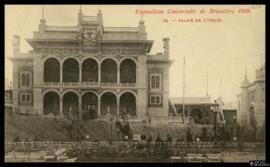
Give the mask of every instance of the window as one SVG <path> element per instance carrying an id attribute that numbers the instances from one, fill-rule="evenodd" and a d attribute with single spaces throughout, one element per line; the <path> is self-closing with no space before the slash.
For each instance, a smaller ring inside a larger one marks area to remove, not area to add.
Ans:
<path id="1" fill-rule="evenodd" d="M 21 104 L 30 104 L 32 99 L 31 98 L 31 93 L 21 93 L 20 96 L 20 100 Z"/>
<path id="2" fill-rule="evenodd" d="M 31 79 L 31 72 L 29 71 L 22 71 L 21 74 L 21 87 L 28 87 L 26 88 L 31 87 L 31 81 L 30 83 Z"/>
<path id="3" fill-rule="evenodd" d="M 150 105 L 162 105 L 161 100 L 162 102 L 161 98 L 161 95 L 150 95 Z"/>
<path id="4" fill-rule="evenodd" d="M 156 73 L 154 74 L 150 74 L 151 78 L 151 82 L 150 80 L 151 85 L 151 89 L 161 89 L 161 74 L 160 73 Z"/>

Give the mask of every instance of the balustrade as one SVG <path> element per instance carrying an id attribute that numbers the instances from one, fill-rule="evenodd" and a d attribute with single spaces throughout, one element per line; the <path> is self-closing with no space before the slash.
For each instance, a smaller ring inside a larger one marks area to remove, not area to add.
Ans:
<path id="1" fill-rule="evenodd" d="M 104 27 L 104 31 L 122 31 L 135 32 L 139 31 L 138 28 L 139 27 Z"/>
<path id="2" fill-rule="evenodd" d="M 61 82 L 63 83 L 59 82 L 43 82 L 43 86 L 97 86 L 101 85 L 99 86 L 115 87 L 135 87 L 136 85 L 136 83 L 122 83 L 118 84 L 118 83 L 100 82 L 94 82 L 96 81 L 87 82 L 89 81 L 84 81 L 82 82 Z"/>
<path id="3" fill-rule="evenodd" d="M 80 29 L 76 26 L 47 26 L 46 31 L 74 31 L 76 32 Z"/>

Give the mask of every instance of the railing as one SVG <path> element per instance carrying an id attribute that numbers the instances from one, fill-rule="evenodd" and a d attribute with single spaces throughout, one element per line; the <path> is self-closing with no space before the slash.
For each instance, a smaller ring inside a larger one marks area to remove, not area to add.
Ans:
<path id="1" fill-rule="evenodd" d="M 65 86 L 79 86 L 79 82 L 63 82 L 62 85 Z"/>
<path id="2" fill-rule="evenodd" d="M 101 82 L 100 85 L 103 86 L 118 86 L 118 84 L 116 83 L 111 83 L 107 82 L 109 83 L 105 82 Z"/>
<path id="3" fill-rule="evenodd" d="M 96 21 L 97 20 L 97 16 L 83 16 L 83 21 Z"/>
<path id="4" fill-rule="evenodd" d="M 119 32 L 123 31 L 128 32 L 138 32 L 138 30 L 139 32 L 138 27 L 104 27 L 104 31 L 112 31 Z"/>
<path id="5" fill-rule="evenodd" d="M 115 87 L 119 87 L 117 86 L 124 87 L 135 87 L 136 85 L 136 83 L 119 83 L 121 84 L 116 83 L 104 82 L 86 81 L 82 81 L 84 82 L 61 82 L 63 83 L 59 82 L 43 82 L 43 86 L 98 86 Z"/>
<path id="6" fill-rule="evenodd" d="M 84 81 L 80 83 L 82 84 L 80 85 L 89 86 L 98 86 L 99 84 L 99 82 L 91 81 L 92 82 Z"/>
<path id="7" fill-rule="evenodd" d="M 76 26 L 47 26 L 46 31 L 71 31 L 78 32 L 79 30 L 80 29 Z"/>
<path id="8" fill-rule="evenodd" d="M 46 86 L 60 86 L 62 84 L 59 82 L 44 82 L 43 85 Z"/>
<path id="9" fill-rule="evenodd" d="M 53 141 L 38 141 L 34 142 L 5 142 L 5 146 L 8 147 L 12 147 L 12 146 L 16 148 L 17 147 L 24 146 L 22 147 L 29 146 L 45 146 L 52 145 L 50 146 L 57 145 L 72 145 L 76 144 L 92 146 L 90 145 L 100 145 L 98 146 L 105 145 L 111 146 L 114 145 L 126 145 L 135 144 L 131 141 L 115 141 L 111 142 L 113 143 L 112 145 L 110 144 L 106 141 L 93 142 L 89 141 L 85 141 L 81 143 L 71 142 L 65 142 L 59 141 L 61 142 Z M 162 143 L 167 145 L 170 147 L 188 146 L 192 147 L 193 146 L 202 146 L 219 147 L 213 142 L 162 142 Z M 248 143 L 243 143 L 244 148 L 245 147 L 249 147 L 249 145 L 253 145 L 258 146 L 264 145 L 263 143 L 255 142 L 250 143 L 246 142 Z M 232 142 L 227 142 L 222 146 L 231 146 L 238 147 L 239 142 L 230 143 Z M 151 145 L 159 144 L 159 142 L 155 142 L 154 141 L 150 142 L 147 142 Z M 142 141 L 137 141 L 136 144 L 143 144 L 146 142 Z"/>
<path id="10" fill-rule="evenodd" d="M 125 87 L 135 87 L 136 85 L 136 83 L 120 83 L 120 86 Z"/>

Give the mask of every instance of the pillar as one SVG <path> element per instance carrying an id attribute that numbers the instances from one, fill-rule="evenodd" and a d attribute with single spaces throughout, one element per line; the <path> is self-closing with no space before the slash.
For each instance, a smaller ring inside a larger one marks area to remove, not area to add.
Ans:
<path id="1" fill-rule="evenodd" d="M 82 78 L 82 66 L 83 65 L 79 64 L 79 82 L 81 82 Z"/>
<path id="2" fill-rule="evenodd" d="M 81 109 L 82 103 L 82 99 L 83 98 L 79 97 L 79 119 L 81 119 Z"/>
<path id="3" fill-rule="evenodd" d="M 60 67 L 60 84 L 62 84 L 63 80 L 63 66 L 61 62 Z"/>
<path id="4" fill-rule="evenodd" d="M 101 65 L 99 63 L 98 68 L 98 81 L 100 84 L 101 80 Z"/>
<path id="5" fill-rule="evenodd" d="M 120 66 L 118 64 L 117 69 L 117 85 L 120 85 Z"/>
<path id="6" fill-rule="evenodd" d="M 100 115 L 101 105 L 101 101 L 99 96 L 98 101 L 98 118 Z"/>
<path id="7" fill-rule="evenodd" d="M 119 116 L 120 104 L 120 98 L 117 98 L 117 115 L 116 113 L 117 117 Z"/>
<path id="8" fill-rule="evenodd" d="M 63 116 L 63 111 L 62 106 L 63 108 L 62 103 L 62 97 L 60 97 L 60 116 Z"/>

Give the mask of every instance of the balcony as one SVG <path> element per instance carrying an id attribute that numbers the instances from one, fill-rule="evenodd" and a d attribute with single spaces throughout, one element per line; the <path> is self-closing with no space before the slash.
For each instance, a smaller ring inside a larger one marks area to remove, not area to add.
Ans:
<path id="1" fill-rule="evenodd" d="M 110 87 L 117 87 L 119 85 L 116 83 L 109 83 L 101 82 L 100 84 L 101 86 Z"/>
<path id="2" fill-rule="evenodd" d="M 53 87 L 57 86 L 61 86 L 61 83 L 59 82 L 44 82 L 43 85 L 44 86 L 48 87 L 46 86 L 51 87 L 52 86 Z"/>
<path id="3" fill-rule="evenodd" d="M 99 86 L 99 82 L 91 81 L 92 82 L 83 81 L 85 82 L 81 82 L 81 86 Z"/>
<path id="4" fill-rule="evenodd" d="M 79 82 L 62 82 L 62 86 L 80 86 Z"/>
<path id="5" fill-rule="evenodd" d="M 116 88 L 120 87 L 123 88 L 134 88 L 136 87 L 136 83 L 117 83 L 97 82 L 93 81 L 87 82 L 89 81 L 85 81 L 81 82 L 49 82 L 45 82 L 43 83 L 43 87 L 79 87 L 77 86 L 84 87 L 97 87 Z"/>
<path id="6" fill-rule="evenodd" d="M 136 85 L 136 83 L 120 83 L 120 87 L 135 87 Z"/>

